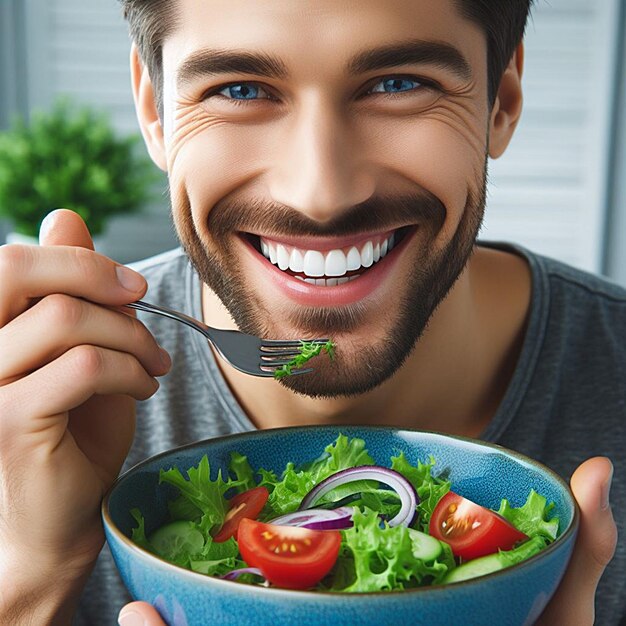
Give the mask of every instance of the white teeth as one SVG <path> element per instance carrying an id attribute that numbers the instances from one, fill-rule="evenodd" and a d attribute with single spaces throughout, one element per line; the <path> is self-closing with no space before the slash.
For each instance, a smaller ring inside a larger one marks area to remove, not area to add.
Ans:
<path id="1" fill-rule="evenodd" d="M 303 272 L 304 268 L 304 256 L 297 248 L 293 248 L 290 256 L 289 263 L 289 269 L 295 272 Z"/>
<path id="2" fill-rule="evenodd" d="M 349 251 L 347 257 L 347 271 L 353 271 L 358 270 L 361 266 L 361 255 L 356 247 L 352 247 Z"/>
<path id="3" fill-rule="evenodd" d="M 295 276 L 295 278 L 301 281 L 311 285 L 322 287 L 328 287 L 342 285 L 353 280 L 357 279 L 360 275 L 355 275 L 350 277 L 330 278 L 305 278 L 301 276 Z"/>
<path id="4" fill-rule="evenodd" d="M 374 260 L 373 257 L 373 245 L 371 241 L 367 241 L 361 250 L 361 260 L 362 266 L 367 268 L 371 266 Z"/>
<path id="5" fill-rule="evenodd" d="M 392 232 L 388 238 L 381 241 L 370 240 L 365 242 L 360 250 L 354 245 L 346 252 L 340 249 L 331 250 L 325 253 L 317 250 L 304 250 L 260 238 L 261 253 L 284 272 L 288 269 L 297 274 L 304 274 L 307 278 L 300 276 L 295 277 L 308 283 L 321 286 L 330 286 L 341 285 L 360 276 L 345 277 L 346 272 L 357 271 L 361 268 L 368 268 L 388 254 L 393 248 L 395 241 L 395 236 Z"/>
<path id="6" fill-rule="evenodd" d="M 334 277 L 342 276 L 347 272 L 347 263 L 345 254 L 340 249 L 330 251 L 326 256 L 325 261 L 325 266 L 324 275 Z"/>
<path id="7" fill-rule="evenodd" d="M 279 269 L 284 270 L 288 269 L 290 260 L 290 255 L 286 248 L 282 244 L 277 244 L 276 248 L 277 250 L 277 261 Z"/>
<path id="8" fill-rule="evenodd" d="M 325 261 L 324 256 L 321 252 L 313 250 L 308 250 L 304 256 L 303 270 L 306 275 L 312 277 L 320 277 L 324 275 L 325 267 Z"/>

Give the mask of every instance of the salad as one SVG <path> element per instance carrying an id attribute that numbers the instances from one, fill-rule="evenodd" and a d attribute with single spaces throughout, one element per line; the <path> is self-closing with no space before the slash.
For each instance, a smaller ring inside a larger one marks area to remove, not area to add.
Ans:
<path id="1" fill-rule="evenodd" d="M 376 466 L 362 439 L 339 436 L 320 457 L 299 468 L 290 462 L 280 476 L 267 469 L 253 470 L 245 456 L 232 452 L 227 476 L 220 471 L 213 480 L 207 455 L 184 476 L 178 468 L 160 471 L 160 482 L 176 486 L 181 494 L 169 503 L 170 522 L 146 535 L 144 518 L 137 508 L 130 511 L 137 524 L 132 533 L 133 542 L 169 562 L 200 573 L 257 585 L 336 592 L 366 592 L 398 590 L 460 581 L 504 569 L 537 554 L 558 536 L 559 519 L 549 516 L 554 505 L 531 489 L 525 504 L 516 509 L 504 498 L 497 512 L 491 511 L 455 493 L 449 480 L 434 473 L 435 458 L 412 465 L 403 453 L 391 458 L 390 467 Z"/>
<path id="2" fill-rule="evenodd" d="M 320 354 L 322 350 L 327 353 L 330 359 L 333 360 L 336 348 L 335 344 L 331 339 L 325 343 L 309 342 L 300 340 L 299 353 L 294 356 L 290 361 L 275 369 L 274 374 L 274 379 L 280 379 L 293 374 L 292 370 L 301 367 L 311 359 Z"/>

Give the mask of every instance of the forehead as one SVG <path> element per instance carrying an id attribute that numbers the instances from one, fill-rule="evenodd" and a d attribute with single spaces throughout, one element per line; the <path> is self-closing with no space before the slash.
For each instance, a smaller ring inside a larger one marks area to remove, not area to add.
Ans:
<path id="1" fill-rule="evenodd" d="M 177 0 L 177 26 L 163 45 L 164 72 L 172 76 L 188 56 L 204 48 L 261 52 L 277 57 L 291 70 L 317 74 L 337 69 L 356 54 L 369 49 L 410 40 L 436 41 L 449 44 L 461 52 L 471 65 L 483 64 L 486 53 L 486 43 L 483 33 L 477 25 L 461 16 L 453 0 Z"/>

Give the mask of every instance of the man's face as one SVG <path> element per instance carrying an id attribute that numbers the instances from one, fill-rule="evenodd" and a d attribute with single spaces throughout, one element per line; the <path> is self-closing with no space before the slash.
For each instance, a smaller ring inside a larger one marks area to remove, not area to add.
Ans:
<path id="1" fill-rule="evenodd" d="M 460 16 L 452 0 L 178 0 L 178 27 L 164 45 L 164 124 L 166 152 L 174 217 L 179 236 L 205 283 L 221 298 L 241 330 L 266 337 L 282 338 L 331 337 L 339 346 L 334 364 L 318 358 L 314 374 L 284 379 L 292 389 L 310 395 L 334 396 L 365 392 L 389 377 L 410 353 L 434 310 L 459 275 L 471 252 L 483 212 L 488 123 L 486 42 L 480 28 Z"/>

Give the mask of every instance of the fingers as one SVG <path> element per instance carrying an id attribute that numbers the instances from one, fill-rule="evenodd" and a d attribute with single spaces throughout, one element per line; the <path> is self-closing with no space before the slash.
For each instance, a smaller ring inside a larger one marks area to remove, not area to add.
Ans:
<path id="1" fill-rule="evenodd" d="M 137 602 L 128 603 L 120 612 L 118 618 L 118 623 L 122 626 L 165 626 L 165 622 L 160 617 L 155 608 L 146 602 Z"/>
<path id="2" fill-rule="evenodd" d="M 146 281 L 140 274 L 90 250 L 78 247 L 64 246 L 37 247 L 32 246 L 10 245 L 0 247 L 0 327 L 4 325 L 31 306 L 34 300 L 55 293 L 63 293 L 106 305 L 119 306 L 140 298 L 147 289 Z"/>
<path id="3" fill-rule="evenodd" d="M 540 625 L 567 624 L 571 626 L 590 626 L 594 623 L 595 609 L 594 611 L 596 589 L 604 570 L 614 555 L 617 539 L 617 531 L 608 500 L 613 467 L 609 459 L 602 457 L 595 457 L 581 464 L 571 477 L 571 487 L 580 508 L 581 514 L 579 533 L 574 551 L 565 575 L 555 595 L 540 620 Z"/>
<path id="4" fill-rule="evenodd" d="M 121 394 L 129 395 L 138 400 L 145 400 L 158 390 L 158 382 L 148 374 L 136 358 L 129 354 L 89 345 L 81 345 L 71 349 L 54 361 L 23 378 L 0 388 L 0 413 L 3 417 L 2 423 L 3 437 L 16 436 L 25 432 L 37 432 L 46 428 L 45 421 L 62 420 L 58 425 L 65 429 L 65 418 L 60 415 L 80 405 L 96 394 L 103 395 Z"/>
<path id="5" fill-rule="evenodd" d="M 84 300 L 61 294 L 55 294 L 44 298 L 24 313 L 0 329 L 0 354 L 4 355 L 0 363 L 0 381 L 27 373 L 50 362 L 72 348 L 84 344 L 89 344 L 133 354 L 149 373 L 155 376 L 164 374 L 169 368 L 169 358 L 143 324 L 132 317 L 88 302 Z"/>
<path id="6" fill-rule="evenodd" d="M 41 224 L 39 236 L 39 243 L 43 246 L 65 245 L 85 248 L 90 250 L 94 250 L 94 245 L 88 229 L 85 223 L 79 215 L 72 211 L 65 209 L 58 209 L 48 214 Z"/>

